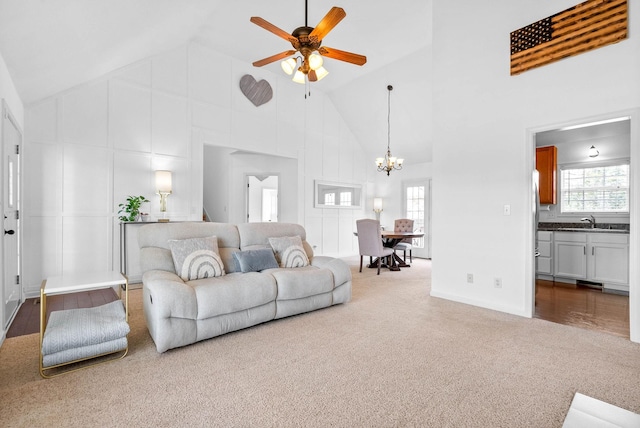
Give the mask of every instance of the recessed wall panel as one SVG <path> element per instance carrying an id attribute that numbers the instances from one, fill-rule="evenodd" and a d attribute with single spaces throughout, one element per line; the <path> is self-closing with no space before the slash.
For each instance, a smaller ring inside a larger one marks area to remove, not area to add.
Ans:
<path id="1" fill-rule="evenodd" d="M 113 210 L 119 216 L 125 214 L 118 214 L 119 209 L 118 205 L 126 202 L 127 196 L 145 196 L 149 201 L 153 201 L 155 190 L 153 187 L 154 173 L 151 168 L 151 156 L 147 154 L 141 154 L 126 152 L 116 152 L 114 155 L 114 192 Z M 142 204 L 141 212 L 150 213 L 151 202 Z"/>
<path id="2" fill-rule="evenodd" d="M 89 85 L 81 86 L 62 96 L 62 133 L 64 142 L 98 146 L 107 146 L 107 82 L 106 81 Z"/>
<path id="3" fill-rule="evenodd" d="M 187 52 L 186 45 L 177 49 L 165 53 L 153 58 L 152 63 L 152 86 L 154 90 L 159 90 L 182 96 L 187 96 Z"/>
<path id="4" fill-rule="evenodd" d="M 146 152 L 151 152 L 151 93 L 149 89 L 119 81 L 114 79 L 109 86 L 109 137 L 112 148 Z"/>
<path id="5" fill-rule="evenodd" d="M 26 111 L 25 130 L 25 139 L 37 142 L 47 142 L 52 143 L 56 141 L 57 137 L 57 103 L 55 99 L 50 99 L 32 107 Z"/>
<path id="6" fill-rule="evenodd" d="M 58 218 L 55 216 L 30 216 L 24 219 L 23 228 L 23 243 L 24 247 L 23 274 L 25 287 L 24 294 L 32 296 L 38 295 L 39 291 L 39 286 L 43 280 L 50 276 L 60 274 L 58 264 L 61 260 L 58 243 L 56 239 L 58 226 Z"/>
<path id="7" fill-rule="evenodd" d="M 187 102 L 185 98 L 156 92 L 152 94 L 152 151 L 156 154 L 161 154 L 185 157 L 190 157 L 187 127 L 188 125 L 187 118 Z"/>
<path id="8" fill-rule="evenodd" d="M 114 209 L 110 205 L 110 163 L 111 156 L 108 150 L 95 147 L 66 144 L 63 149 L 63 209 L 64 214 L 77 213 L 101 213 L 110 212 Z"/>
<path id="9" fill-rule="evenodd" d="M 23 201 L 25 210 L 30 213 L 38 215 L 48 213 L 54 213 L 58 206 L 57 194 L 59 186 L 59 178 L 57 160 L 57 146 L 49 144 L 32 143 L 25 146 L 25 158 L 28 159 L 28 167 L 24 169 L 23 175 L 24 193 Z"/>
<path id="10" fill-rule="evenodd" d="M 62 274 L 111 270 L 110 243 L 111 217 L 104 216 L 90 217 L 75 216 L 63 218 L 62 243 Z"/>

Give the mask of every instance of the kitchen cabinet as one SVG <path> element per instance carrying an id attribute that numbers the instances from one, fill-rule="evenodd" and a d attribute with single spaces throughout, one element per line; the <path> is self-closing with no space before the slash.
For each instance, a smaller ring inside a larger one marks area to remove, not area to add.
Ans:
<path id="1" fill-rule="evenodd" d="M 587 276 L 592 281 L 604 283 L 606 288 L 622 291 L 628 291 L 629 277 L 629 235 L 623 234 L 590 234 L 589 238 L 588 255 L 589 259 Z"/>
<path id="2" fill-rule="evenodd" d="M 587 261 L 586 252 L 587 238 L 586 233 L 566 232 L 555 232 L 554 235 L 554 268 L 555 266 L 554 275 L 560 277 L 578 279 L 586 279 L 587 275 Z"/>
<path id="3" fill-rule="evenodd" d="M 539 173 L 539 188 L 540 204 L 556 204 L 556 188 L 557 166 L 557 148 L 554 146 L 549 146 L 545 147 L 536 148 L 536 168 Z"/>
<path id="4" fill-rule="evenodd" d="M 603 288 L 613 290 L 629 292 L 629 235 L 625 234 L 598 232 L 554 232 L 554 276 L 562 278 L 583 279 L 603 284 Z"/>
<path id="5" fill-rule="evenodd" d="M 536 258 L 536 273 L 544 275 L 553 275 L 553 231 L 537 231 L 537 247 L 540 255 Z"/>

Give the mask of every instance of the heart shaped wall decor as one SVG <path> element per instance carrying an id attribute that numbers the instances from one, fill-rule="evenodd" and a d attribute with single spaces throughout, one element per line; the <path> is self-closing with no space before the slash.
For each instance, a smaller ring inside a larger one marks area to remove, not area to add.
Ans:
<path id="1" fill-rule="evenodd" d="M 266 103 L 271 100 L 273 93 L 270 84 L 265 80 L 256 81 L 253 76 L 247 74 L 242 77 L 239 85 L 242 92 L 256 107 Z"/>

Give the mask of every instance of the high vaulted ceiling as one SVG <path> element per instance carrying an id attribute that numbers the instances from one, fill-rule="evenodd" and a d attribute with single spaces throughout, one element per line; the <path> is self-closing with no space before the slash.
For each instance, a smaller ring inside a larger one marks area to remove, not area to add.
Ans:
<path id="1" fill-rule="evenodd" d="M 25 104 L 29 104 L 139 60 L 173 48 L 193 40 L 240 60 L 249 63 L 289 49 L 287 42 L 250 22 L 250 16 L 259 16 L 288 32 L 305 24 L 305 2 L 301 0 L 248 0 L 242 1 L 214 0 L 0 0 L 0 52 Z M 324 61 L 330 75 L 313 86 L 328 94 L 353 132 L 373 159 L 384 154 L 387 142 L 387 84 L 395 86 L 391 96 L 391 149 L 394 155 L 406 158 L 408 163 L 431 161 L 431 0 L 360 1 L 338 0 L 308 0 L 308 25 L 314 27 L 333 6 L 343 7 L 347 15 L 323 40 L 323 45 L 367 56 L 367 64 L 361 67 L 330 59 Z M 278 62 L 263 67 L 275 73 L 282 73 Z"/>

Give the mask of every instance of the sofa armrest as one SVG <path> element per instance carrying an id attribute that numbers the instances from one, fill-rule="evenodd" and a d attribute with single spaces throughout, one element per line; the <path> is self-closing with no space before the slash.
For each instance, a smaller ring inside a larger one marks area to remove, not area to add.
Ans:
<path id="1" fill-rule="evenodd" d="M 195 319 L 197 316 L 197 301 L 195 291 L 192 287 L 184 282 L 176 273 L 159 270 L 152 270 L 144 273 L 142 278 L 143 286 L 146 290 L 144 298 L 149 300 L 144 302 L 145 308 L 152 308 L 155 317 L 166 318 L 172 317 L 179 318 Z"/>
<path id="2" fill-rule="evenodd" d="M 352 278 L 351 271 L 347 263 L 340 259 L 326 256 L 315 256 L 310 260 L 312 266 L 328 269 L 332 272 L 334 279 L 334 287 L 338 287 L 345 283 L 350 282 Z"/>

